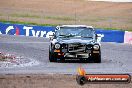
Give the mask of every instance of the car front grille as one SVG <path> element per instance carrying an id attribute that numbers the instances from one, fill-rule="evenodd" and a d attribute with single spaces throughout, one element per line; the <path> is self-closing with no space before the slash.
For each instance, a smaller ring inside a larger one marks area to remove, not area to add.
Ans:
<path id="1" fill-rule="evenodd" d="M 86 46 L 87 45 L 81 44 L 68 44 L 68 51 L 71 52 L 85 52 Z"/>

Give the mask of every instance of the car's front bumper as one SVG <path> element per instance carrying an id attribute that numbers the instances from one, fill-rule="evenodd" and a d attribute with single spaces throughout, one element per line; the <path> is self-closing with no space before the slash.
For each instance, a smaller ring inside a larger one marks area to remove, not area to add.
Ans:
<path id="1" fill-rule="evenodd" d="M 88 53 L 65 53 L 64 56 L 66 58 L 87 58 L 91 55 Z"/>

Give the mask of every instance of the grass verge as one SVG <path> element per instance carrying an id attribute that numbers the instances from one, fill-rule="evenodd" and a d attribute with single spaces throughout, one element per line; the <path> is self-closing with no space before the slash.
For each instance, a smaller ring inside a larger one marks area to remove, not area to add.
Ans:
<path id="1" fill-rule="evenodd" d="M 28 14 L 10 14 L 11 17 L 17 17 L 30 18 L 35 18 L 48 19 L 56 20 L 69 21 L 73 21 L 77 19 L 75 19 L 70 17 L 62 16 L 41 16 Z"/>
<path id="2" fill-rule="evenodd" d="M 40 24 L 31 22 L 27 22 L 17 21 L 8 21 L 0 19 L 0 22 L 5 23 L 18 24 L 31 25 L 46 26 L 58 26 L 55 24 Z"/>
<path id="3" fill-rule="evenodd" d="M 0 22 L 5 23 L 18 24 L 31 25 L 45 26 L 57 26 L 57 24 L 40 24 L 31 22 L 27 22 L 17 21 L 9 21 L 1 19 L 0 18 Z M 128 29 L 124 29 L 126 30 L 117 28 L 112 28 L 100 27 L 102 28 L 98 27 L 97 28 L 108 30 L 117 30 L 128 31 L 132 31 L 132 30 Z"/>

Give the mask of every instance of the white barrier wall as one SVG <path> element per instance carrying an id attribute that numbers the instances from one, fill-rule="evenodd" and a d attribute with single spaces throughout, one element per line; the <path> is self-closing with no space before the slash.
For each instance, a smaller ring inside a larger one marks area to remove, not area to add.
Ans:
<path id="1" fill-rule="evenodd" d="M 125 31 L 124 39 L 124 43 L 127 43 L 132 44 L 132 32 Z"/>

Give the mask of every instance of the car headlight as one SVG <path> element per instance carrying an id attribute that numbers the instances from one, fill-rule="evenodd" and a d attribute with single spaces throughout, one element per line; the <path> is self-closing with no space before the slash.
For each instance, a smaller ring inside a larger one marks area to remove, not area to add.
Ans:
<path id="1" fill-rule="evenodd" d="M 95 45 L 93 46 L 94 50 L 99 50 L 99 45 Z"/>
<path id="2" fill-rule="evenodd" d="M 56 43 L 58 44 L 55 44 L 55 48 L 58 49 L 60 48 L 60 44 Z"/>

